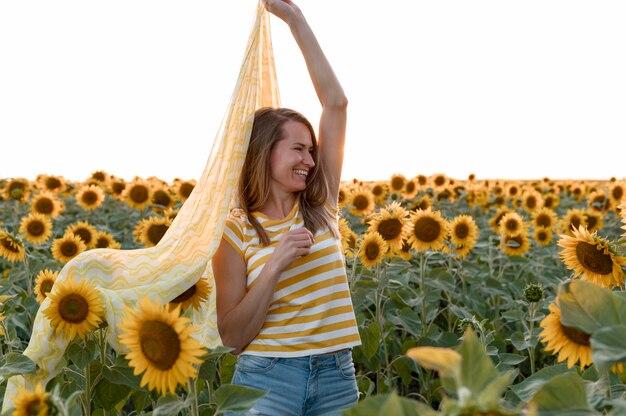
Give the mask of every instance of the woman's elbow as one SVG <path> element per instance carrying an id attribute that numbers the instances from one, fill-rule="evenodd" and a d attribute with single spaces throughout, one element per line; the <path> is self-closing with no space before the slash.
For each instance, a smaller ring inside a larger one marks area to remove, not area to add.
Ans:
<path id="1" fill-rule="evenodd" d="M 241 345 L 241 341 L 236 338 L 235 334 L 222 328 L 218 324 L 218 330 L 223 346 L 230 348 L 233 348 L 232 354 L 237 355 L 242 351 L 245 346 Z"/>

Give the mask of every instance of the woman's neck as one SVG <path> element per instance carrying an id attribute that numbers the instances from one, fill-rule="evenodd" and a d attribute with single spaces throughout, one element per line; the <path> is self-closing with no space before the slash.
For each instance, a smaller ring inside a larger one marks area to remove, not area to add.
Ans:
<path id="1" fill-rule="evenodd" d="M 268 200 L 260 210 L 263 214 L 272 219 L 280 219 L 286 217 L 290 213 L 294 206 L 299 195 L 291 193 L 281 196 L 275 194 L 271 194 Z"/>

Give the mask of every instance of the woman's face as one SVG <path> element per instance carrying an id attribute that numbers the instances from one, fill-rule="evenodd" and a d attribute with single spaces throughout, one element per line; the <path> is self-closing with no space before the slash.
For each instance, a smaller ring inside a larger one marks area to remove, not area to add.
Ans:
<path id="1" fill-rule="evenodd" d="M 276 143 L 271 152 L 270 159 L 270 167 L 271 183 L 273 188 L 275 187 L 284 192 L 298 192 L 304 190 L 306 186 L 306 178 L 315 164 L 312 154 L 313 150 L 313 144 L 311 135 L 308 129 L 304 124 L 291 120 L 283 123 L 284 138 Z"/>

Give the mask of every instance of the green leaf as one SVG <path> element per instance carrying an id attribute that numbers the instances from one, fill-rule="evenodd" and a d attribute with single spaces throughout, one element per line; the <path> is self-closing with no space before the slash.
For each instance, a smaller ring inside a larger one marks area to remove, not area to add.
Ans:
<path id="1" fill-rule="evenodd" d="M 394 392 L 371 396 L 363 400 L 356 405 L 349 409 L 342 411 L 341 415 L 348 416 L 385 416 L 389 415 L 398 416 L 433 416 L 437 413 L 428 407 L 414 400 L 399 396 Z"/>
<path id="2" fill-rule="evenodd" d="M 591 409 L 587 401 L 584 383 L 581 377 L 573 371 L 556 376 L 544 384 L 535 394 L 531 400 L 532 404 L 536 405 L 538 416 L 553 416 L 566 414 L 575 416 L 592 415 L 597 415 L 597 413 Z"/>
<path id="3" fill-rule="evenodd" d="M 413 360 L 407 357 L 398 357 L 394 362 L 394 367 L 400 376 L 404 385 L 407 386 L 411 383 L 412 379 L 413 379 L 412 374 L 415 365 Z"/>
<path id="4" fill-rule="evenodd" d="M 381 333 L 377 323 L 372 321 L 365 329 L 359 328 L 361 337 L 362 345 L 362 349 L 365 355 L 368 359 L 372 358 L 374 354 L 378 351 L 380 345 L 381 337 Z"/>
<path id="5" fill-rule="evenodd" d="M 486 353 L 474 332 L 469 328 L 465 333 L 459 351 L 462 357 L 461 362 L 461 371 L 460 378 L 462 386 L 466 387 L 471 391 L 473 396 L 480 395 L 483 389 L 494 379 L 499 375 L 491 359 Z"/>
<path id="6" fill-rule="evenodd" d="M 0 369 L 0 377 L 7 379 L 12 376 L 16 375 L 27 374 L 31 374 L 36 372 L 36 365 L 30 358 L 23 354 L 14 352 L 10 352 L 3 357 L 5 358 L 4 363 Z"/>
<path id="7" fill-rule="evenodd" d="M 583 280 L 564 282 L 559 286 L 558 295 L 558 302 L 561 313 L 561 324 L 577 328 L 588 334 L 592 334 L 596 331 L 608 326 L 623 324 L 626 316 L 626 299 L 616 296 L 609 290 Z"/>
<path id="8" fill-rule="evenodd" d="M 417 314 L 413 309 L 407 307 L 402 309 L 398 312 L 399 311 L 393 311 L 393 315 L 388 316 L 388 320 L 392 322 L 393 324 L 401 327 L 413 336 L 418 338 L 421 337 L 422 328 L 422 324 Z"/>
<path id="9" fill-rule="evenodd" d="M 602 372 L 609 370 L 612 365 L 618 362 L 626 361 L 626 329 L 626 325 L 615 325 L 598 330 L 594 332 L 591 338 L 592 356 L 594 364 L 597 366 L 599 371 Z"/>
<path id="10" fill-rule="evenodd" d="M 106 410 L 111 410 L 121 401 L 126 399 L 131 391 L 131 388 L 127 386 L 119 384 L 115 384 L 103 377 L 98 383 L 95 389 L 95 400 Z"/>
<path id="11" fill-rule="evenodd" d="M 102 373 L 103 377 L 109 381 L 114 384 L 123 385 L 127 386 L 133 389 L 143 391 L 148 391 L 140 386 L 141 379 L 139 374 L 138 376 L 133 375 L 133 369 L 129 367 L 121 366 L 114 366 L 110 367 L 106 366 L 102 368 Z"/>
<path id="12" fill-rule="evenodd" d="M 519 351 L 523 351 L 530 347 L 530 344 L 523 333 L 519 331 L 517 331 L 511 335 L 510 340 L 514 347 Z"/>
<path id="13" fill-rule="evenodd" d="M 267 394 L 267 391 L 231 384 L 222 384 L 215 392 L 216 414 L 227 412 L 245 412 L 252 408 L 256 401 Z"/>
<path id="14" fill-rule="evenodd" d="M 568 369 L 565 363 L 556 365 L 545 367 L 523 381 L 521 383 L 511 386 L 511 390 L 524 402 L 528 402 L 535 393 L 537 391 L 547 382 L 556 376 L 561 375 L 569 371 L 575 371 L 572 369 Z"/>
<path id="15" fill-rule="evenodd" d="M 82 344 L 81 340 L 70 344 L 67 350 L 68 357 L 80 370 L 86 367 L 88 363 L 96 357 L 96 351 L 97 347 L 95 342 L 92 340 L 87 340 L 84 347 Z"/>
<path id="16" fill-rule="evenodd" d="M 500 375 L 483 389 L 477 397 L 476 401 L 481 408 L 496 408 L 501 400 L 504 392 L 509 385 L 510 385 L 517 374 L 517 370 L 510 370 L 505 373 Z"/>
<path id="17" fill-rule="evenodd" d="M 519 364 L 527 359 L 529 357 L 523 355 L 506 353 L 502 353 L 498 355 L 500 360 L 501 365 L 502 364 L 509 365 L 515 365 Z"/>

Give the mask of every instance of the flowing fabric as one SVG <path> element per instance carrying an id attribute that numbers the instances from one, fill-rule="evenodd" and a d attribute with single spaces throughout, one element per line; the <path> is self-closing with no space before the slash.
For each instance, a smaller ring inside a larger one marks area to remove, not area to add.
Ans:
<path id="1" fill-rule="evenodd" d="M 280 106 L 269 24 L 269 14 L 259 1 L 256 15 L 237 82 L 226 113 L 212 147 L 209 158 L 200 179 L 160 242 L 154 247 L 132 250 L 96 249 L 84 252 L 67 263 L 58 274 L 57 281 L 86 279 L 101 291 L 105 306 L 105 318 L 108 324 L 107 341 L 120 355 L 129 352 L 118 341 L 119 330 L 117 326 L 124 316 L 124 307 L 135 305 L 138 298 L 146 296 L 163 303 L 167 303 L 195 284 L 202 277 L 206 277 L 213 288 L 213 278 L 210 260 L 219 245 L 230 206 L 236 195 L 235 191 L 248 146 L 255 111 L 262 106 Z M 31 339 L 24 353 L 40 367 L 36 374 L 10 377 L 3 402 L 3 413 L 11 406 L 19 386 L 33 390 L 37 382 L 45 383 L 61 371 L 62 358 L 69 341 L 65 336 L 57 335 L 42 312 L 51 302 L 47 298 L 42 304 L 35 318 Z M 197 328 L 193 336 L 210 349 L 221 344 L 216 324 L 215 291 L 212 289 L 210 299 L 202 304 L 202 309 L 191 313 L 192 322 Z"/>

